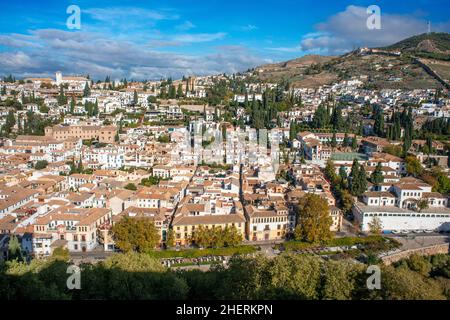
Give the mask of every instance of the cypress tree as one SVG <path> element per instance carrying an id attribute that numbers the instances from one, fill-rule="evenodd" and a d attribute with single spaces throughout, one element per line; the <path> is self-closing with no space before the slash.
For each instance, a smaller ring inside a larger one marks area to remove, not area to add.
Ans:
<path id="1" fill-rule="evenodd" d="M 91 92 L 89 85 L 90 84 L 86 81 L 83 93 L 83 96 L 86 97 L 90 96 Z"/>
<path id="2" fill-rule="evenodd" d="M 371 182 L 376 185 L 378 185 L 384 181 L 384 177 L 382 173 L 382 166 L 380 161 L 371 175 Z"/>
<path id="3" fill-rule="evenodd" d="M 354 195 L 360 196 L 366 191 L 367 187 L 367 180 L 366 173 L 365 169 L 363 165 L 361 165 L 358 174 L 358 179 L 357 177 L 358 182 L 357 193 Z"/>
<path id="4" fill-rule="evenodd" d="M 350 174 L 350 190 L 353 195 L 357 195 L 359 190 L 359 164 L 356 158 L 355 160 L 354 158 Z"/>

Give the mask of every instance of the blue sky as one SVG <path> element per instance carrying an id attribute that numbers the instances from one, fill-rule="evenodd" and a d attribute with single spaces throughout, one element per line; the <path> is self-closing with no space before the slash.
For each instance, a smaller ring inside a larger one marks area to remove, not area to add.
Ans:
<path id="1" fill-rule="evenodd" d="M 378 46 L 390 44 L 412 35 L 427 32 L 427 21 L 431 21 L 433 31 L 450 31 L 450 0 L 418 1 L 395 0 L 343 1 L 262 0 L 258 1 L 214 0 L 125 1 L 83 0 L 43 0 L 39 1 L 2 1 L 0 13 L 0 74 L 14 73 L 17 77 L 53 75 L 58 69 L 66 74 L 89 74 L 93 77 L 103 79 L 107 74 L 114 78 L 154 79 L 171 76 L 177 78 L 183 75 L 198 75 L 242 71 L 261 64 L 286 60 L 309 54 L 339 55 L 359 46 Z M 366 26 L 367 14 L 366 10 L 369 5 L 378 5 L 381 9 L 381 30 L 369 30 Z M 65 24 L 69 15 L 65 12 L 69 5 L 78 5 L 81 10 L 81 30 L 69 30 Z"/>

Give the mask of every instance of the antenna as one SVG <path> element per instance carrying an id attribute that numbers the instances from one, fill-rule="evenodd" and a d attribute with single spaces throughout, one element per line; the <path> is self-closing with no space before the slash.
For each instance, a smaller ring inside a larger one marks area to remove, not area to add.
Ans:
<path id="1" fill-rule="evenodd" d="M 431 32 L 431 21 L 428 21 L 428 34 L 432 33 Z"/>

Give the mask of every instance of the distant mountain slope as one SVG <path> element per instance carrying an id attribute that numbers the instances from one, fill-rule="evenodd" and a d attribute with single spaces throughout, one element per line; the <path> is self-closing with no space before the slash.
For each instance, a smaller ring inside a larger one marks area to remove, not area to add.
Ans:
<path id="1" fill-rule="evenodd" d="M 262 80 L 270 82 L 278 82 L 282 80 L 289 80 L 293 79 L 298 76 L 304 74 L 307 69 L 312 65 L 315 65 L 325 63 L 335 58 L 331 56 L 307 55 L 300 58 L 278 63 L 262 65 L 262 66 L 255 68 L 258 73 L 258 77 Z"/>
<path id="2" fill-rule="evenodd" d="M 450 34 L 446 33 L 431 33 L 429 34 L 423 34 L 415 36 L 408 38 L 390 46 L 386 47 L 382 49 L 389 50 L 398 50 L 403 52 L 420 53 L 432 53 L 439 54 L 445 56 L 450 57 Z"/>
<path id="3" fill-rule="evenodd" d="M 442 85 L 414 61 L 413 57 L 421 58 L 428 65 L 432 64 L 433 70 L 440 74 L 443 79 L 450 79 L 449 63 L 450 59 L 450 33 L 431 33 L 411 37 L 392 45 L 369 52 L 361 50 L 353 51 L 339 57 L 335 57 L 315 55 L 310 55 L 300 58 L 278 63 L 265 65 L 255 68 L 253 72 L 262 81 L 274 82 L 289 81 L 293 87 L 305 87 L 316 88 L 322 85 L 332 84 L 337 81 L 353 79 L 357 78 L 364 82 L 366 88 L 379 89 L 417 89 L 438 88 Z M 401 52 L 401 55 L 386 55 L 381 51 Z"/>

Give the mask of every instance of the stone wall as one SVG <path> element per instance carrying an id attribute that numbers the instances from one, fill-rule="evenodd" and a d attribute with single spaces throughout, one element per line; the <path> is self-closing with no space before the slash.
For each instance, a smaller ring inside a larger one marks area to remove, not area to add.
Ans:
<path id="1" fill-rule="evenodd" d="M 446 254 L 450 252 L 450 243 L 444 243 L 446 244 L 441 244 L 425 247 L 414 249 L 407 250 L 403 251 L 387 256 L 381 258 L 385 265 L 389 265 L 393 263 L 402 259 L 407 258 L 413 254 L 417 254 L 427 256 L 438 254 Z"/>

